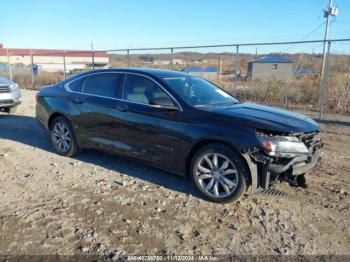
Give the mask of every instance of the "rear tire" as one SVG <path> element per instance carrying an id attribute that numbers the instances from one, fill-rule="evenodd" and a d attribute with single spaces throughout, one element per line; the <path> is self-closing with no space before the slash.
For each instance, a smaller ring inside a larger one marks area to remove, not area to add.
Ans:
<path id="1" fill-rule="evenodd" d="M 203 147 L 196 152 L 192 159 L 190 172 L 192 180 L 199 191 L 208 199 L 213 202 L 222 203 L 236 201 L 242 197 L 246 190 L 248 182 L 247 181 L 247 177 L 249 177 L 249 172 L 243 159 L 240 155 L 231 148 L 220 143 L 214 143 Z"/>
<path id="2" fill-rule="evenodd" d="M 50 136 L 52 144 L 58 154 L 66 156 L 71 157 L 75 155 L 81 151 L 77 143 L 76 137 L 72 126 L 70 122 L 67 118 L 63 116 L 59 116 L 53 120 L 50 129 Z"/>

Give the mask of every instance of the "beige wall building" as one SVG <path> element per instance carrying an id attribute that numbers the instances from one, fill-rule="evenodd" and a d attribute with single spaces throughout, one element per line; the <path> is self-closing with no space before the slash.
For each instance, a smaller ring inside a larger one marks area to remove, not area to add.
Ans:
<path id="1" fill-rule="evenodd" d="M 248 63 L 248 77 L 254 80 L 257 79 L 263 79 L 274 78 L 282 80 L 289 78 L 293 73 L 293 65 L 294 67 L 293 61 L 283 57 L 271 56 L 267 56 L 269 57 L 264 57 Z"/>
<path id="2" fill-rule="evenodd" d="M 0 48 L 0 63 L 8 63 L 13 66 L 15 65 L 20 66 L 30 66 L 32 62 L 31 61 L 31 52 L 33 57 L 33 64 L 38 65 L 40 70 L 52 72 L 57 71 L 64 71 L 64 60 L 66 65 L 65 67 L 67 72 L 79 69 L 90 68 L 92 65 L 92 55 L 91 51 L 77 50 L 72 50 L 66 51 L 62 50 L 42 49 L 24 49 Z M 94 52 L 94 65 L 101 68 L 107 66 L 109 62 L 109 58 L 106 52 Z"/>

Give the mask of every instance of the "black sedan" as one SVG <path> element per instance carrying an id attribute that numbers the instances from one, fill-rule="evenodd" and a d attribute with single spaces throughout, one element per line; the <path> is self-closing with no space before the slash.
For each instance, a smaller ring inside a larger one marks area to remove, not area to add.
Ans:
<path id="1" fill-rule="evenodd" d="M 319 126 L 310 118 L 287 111 L 265 106 L 240 102 L 229 94 L 213 84 L 201 78 L 175 71 L 148 69 L 110 69 L 83 73 L 43 89 L 37 94 L 36 118 L 49 130 L 53 146 L 60 155 L 71 156 L 77 154 L 82 148 L 92 148 L 126 156 L 170 172 L 191 177 L 199 191 L 212 201 L 225 202 L 239 199 L 250 187 L 252 192 L 267 188 L 278 179 L 288 180 L 291 184 L 297 185 L 303 179 L 298 179 L 316 164 L 319 150 L 322 145 L 319 133 Z"/>

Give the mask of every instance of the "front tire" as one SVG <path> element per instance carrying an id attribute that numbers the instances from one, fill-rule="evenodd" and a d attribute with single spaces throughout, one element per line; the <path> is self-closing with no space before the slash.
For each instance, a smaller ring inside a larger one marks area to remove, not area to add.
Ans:
<path id="1" fill-rule="evenodd" d="M 247 185 L 246 179 L 248 176 L 248 171 L 242 157 L 231 148 L 219 143 L 214 143 L 203 147 L 193 156 L 191 166 L 191 176 L 194 183 L 198 190 L 208 199 L 213 202 L 222 203 L 235 201 L 241 198 L 245 192 Z"/>
<path id="2" fill-rule="evenodd" d="M 7 113 L 10 114 L 11 114 L 15 113 L 17 110 L 17 106 L 13 107 L 8 107 L 3 110 Z"/>
<path id="3" fill-rule="evenodd" d="M 52 144 L 58 154 L 66 156 L 71 157 L 77 154 L 80 150 L 79 146 L 78 146 L 77 142 L 72 125 L 71 124 L 68 119 L 62 116 L 58 116 L 60 117 L 55 118 L 52 123 L 50 127 L 50 135 Z"/>

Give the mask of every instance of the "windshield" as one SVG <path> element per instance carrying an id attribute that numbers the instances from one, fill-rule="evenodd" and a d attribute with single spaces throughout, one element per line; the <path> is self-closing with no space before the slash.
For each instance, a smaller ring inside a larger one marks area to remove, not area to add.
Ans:
<path id="1" fill-rule="evenodd" d="M 234 98 L 230 95 L 216 86 L 209 82 L 201 78 L 197 77 L 192 77 L 175 77 L 163 78 L 164 81 L 171 87 L 174 92 L 178 95 L 188 104 L 195 107 L 206 106 L 225 106 L 238 103 L 238 100 Z"/>

